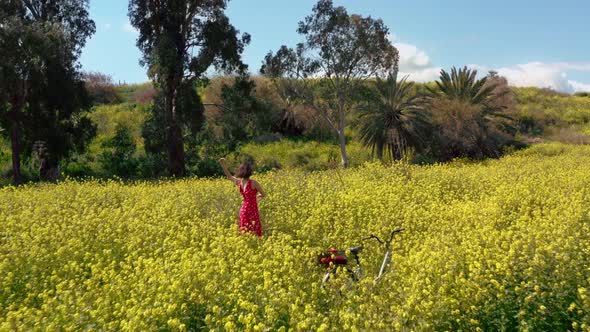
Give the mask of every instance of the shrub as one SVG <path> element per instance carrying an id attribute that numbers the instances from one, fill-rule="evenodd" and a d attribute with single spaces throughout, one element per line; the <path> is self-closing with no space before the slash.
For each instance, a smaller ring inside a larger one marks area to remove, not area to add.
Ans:
<path id="1" fill-rule="evenodd" d="M 161 154 L 155 154 L 149 153 L 138 158 L 138 172 L 141 178 L 148 179 L 155 179 L 165 177 L 167 173 L 167 160 L 165 155 Z"/>
<path id="2" fill-rule="evenodd" d="M 206 158 L 198 161 L 192 168 L 190 173 L 198 177 L 215 177 L 224 175 L 223 170 L 219 164 L 219 162 L 214 159 Z"/>
<path id="3" fill-rule="evenodd" d="M 92 167 L 86 162 L 75 161 L 73 162 L 69 162 L 63 170 L 64 176 L 80 179 L 97 177 L 98 175 Z"/>
<path id="4" fill-rule="evenodd" d="M 115 135 L 110 139 L 103 143 L 102 147 L 106 148 L 99 157 L 99 161 L 105 171 L 110 174 L 122 178 L 132 178 L 137 175 L 138 165 L 138 161 L 135 157 L 136 145 L 130 133 L 130 129 L 123 125 L 117 126 Z"/>
<path id="5" fill-rule="evenodd" d="M 119 94 L 116 89 L 111 76 L 104 74 L 96 72 L 92 72 L 90 73 L 86 73 L 84 76 L 85 85 L 90 97 L 93 104 L 115 104 L 120 103 L 124 100 Z"/>

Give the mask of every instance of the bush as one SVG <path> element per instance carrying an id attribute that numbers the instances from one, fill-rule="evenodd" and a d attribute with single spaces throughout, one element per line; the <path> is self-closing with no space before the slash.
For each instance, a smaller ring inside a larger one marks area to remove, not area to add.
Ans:
<path id="1" fill-rule="evenodd" d="M 546 127 L 566 127 L 573 124 L 584 124 L 590 122 L 590 98 L 585 97 L 586 93 L 578 93 L 573 96 L 545 89 L 533 88 L 513 88 L 518 102 L 516 109 L 516 119 L 528 119 L 532 118 L 533 126 L 525 124 L 525 128 L 519 128 L 521 133 L 525 134 L 550 136 L 553 133 L 545 133 Z"/>
<path id="2" fill-rule="evenodd" d="M 528 134 L 535 136 L 539 136 L 543 134 L 544 128 L 543 123 L 537 118 L 531 115 L 521 115 L 516 118 L 516 125 L 519 133 Z"/>
<path id="3" fill-rule="evenodd" d="M 418 154 L 414 156 L 410 162 L 411 164 L 418 165 L 431 165 L 436 163 L 436 160 L 433 156 L 425 154 Z"/>
<path id="4" fill-rule="evenodd" d="M 208 158 L 199 160 L 191 169 L 190 173 L 198 177 L 211 177 L 222 176 L 224 175 L 223 170 L 217 160 Z"/>
<path id="5" fill-rule="evenodd" d="M 154 101 L 155 98 L 157 94 L 157 92 L 155 88 L 151 86 L 149 86 L 144 89 L 142 89 L 136 92 L 133 96 L 133 101 L 139 104 L 148 104 Z"/>
<path id="6" fill-rule="evenodd" d="M 262 173 L 277 169 L 281 169 L 282 165 L 275 159 L 271 157 L 267 157 L 263 159 L 262 159 L 257 163 L 256 170 L 258 173 Z"/>
<path id="7" fill-rule="evenodd" d="M 499 158 L 502 154 L 504 147 L 511 144 L 514 140 L 514 134 L 507 130 L 510 126 L 509 122 L 500 117 L 491 119 L 486 114 L 482 106 L 469 104 L 465 101 L 438 99 L 433 101 L 432 108 L 432 117 L 436 130 L 433 136 L 430 153 L 440 161 L 447 161 L 459 158 L 483 159 L 488 158 Z"/>
<path id="8" fill-rule="evenodd" d="M 165 177 L 167 174 L 167 160 L 165 155 L 159 154 L 155 154 L 149 153 L 138 159 L 138 172 L 141 178 L 148 179 L 153 179 Z"/>
<path id="9" fill-rule="evenodd" d="M 64 167 L 63 172 L 67 177 L 78 178 L 76 179 L 90 178 L 97 177 L 97 174 L 87 162 L 74 161 L 67 164 L 65 168 Z"/>
<path id="10" fill-rule="evenodd" d="M 255 137 L 252 141 L 253 143 L 260 144 L 266 144 L 271 143 L 278 142 L 284 137 L 279 133 L 269 133 L 271 134 L 267 134 Z"/>
<path id="11" fill-rule="evenodd" d="M 115 136 L 103 143 L 102 147 L 107 149 L 99 156 L 99 161 L 103 169 L 110 175 L 114 175 L 121 178 L 132 178 L 137 176 L 138 166 L 138 160 L 134 157 L 136 149 L 135 143 L 130 133 L 130 129 L 123 125 L 117 126 Z"/>
<path id="12" fill-rule="evenodd" d="M 124 100 L 119 94 L 116 89 L 112 81 L 112 77 L 108 75 L 96 72 L 91 73 L 86 73 L 84 76 L 85 85 L 89 95 L 93 104 L 115 104 L 120 103 Z"/>
<path id="13" fill-rule="evenodd" d="M 284 139 L 280 141 L 267 144 L 258 144 L 250 143 L 243 146 L 238 150 L 237 154 L 251 156 L 257 166 L 257 171 L 263 171 L 284 168 L 288 169 L 297 168 L 302 168 L 308 171 L 322 170 L 332 168 L 340 167 L 340 147 L 335 144 L 313 142 L 301 142 Z M 372 159 L 369 149 L 363 147 L 358 143 L 354 142 L 347 144 L 347 151 L 349 159 L 349 165 L 354 167 L 362 164 L 367 161 Z"/>

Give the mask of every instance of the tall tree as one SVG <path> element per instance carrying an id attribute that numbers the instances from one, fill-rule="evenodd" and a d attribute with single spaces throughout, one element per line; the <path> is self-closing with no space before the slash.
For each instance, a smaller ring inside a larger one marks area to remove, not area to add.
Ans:
<path id="1" fill-rule="evenodd" d="M 502 83 L 492 75 L 477 79 L 477 71 L 465 67 L 457 69 L 453 67 L 450 73 L 443 69 L 435 87 L 428 87 L 430 94 L 430 105 L 434 122 L 438 129 L 438 135 L 433 143 L 437 146 L 436 151 L 439 155 L 439 159 L 446 160 L 458 157 L 480 158 L 491 157 L 499 157 L 502 153 L 504 146 L 513 143 L 515 131 L 511 123 L 511 118 L 507 112 L 510 103 L 503 100 L 511 91 L 498 85 Z"/>
<path id="2" fill-rule="evenodd" d="M 425 146 L 428 131 L 430 127 L 430 121 L 425 108 L 426 104 L 424 98 L 413 90 L 413 82 L 407 82 L 407 76 L 398 82 L 395 75 L 390 74 L 386 80 L 378 79 L 374 82 L 375 94 L 359 111 L 361 139 L 364 145 L 370 146 L 380 159 L 385 155 L 399 161 L 410 149 L 421 151 Z"/>
<path id="3" fill-rule="evenodd" d="M 84 87 L 79 74 L 77 61 L 86 40 L 95 30 L 94 22 L 88 18 L 88 0 L 5 0 L 0 5 L 0 93 L 0 101 L 4 106 L 0 117 L 3 127 L 10 128 L 9 135 L 11 141 L 14 183 L 21 183 L 20 165 L 22 152 L 30 152 L 33 141 L 42 141 L 48 149 L 48 159 L 42 163 L 50 169 L 71 150 L 80 147 L 92 133 L 91 122 L 82 115 L 87 106 Z"/>
<path id="4" fill-rule="evenodd" d="M 191 109 L 181 109 L 188 106 L 178 102 L 179 93 L 184 86 L 194 86 L 196 81 L 203 78 L 209 67 L 214 66 L 217 70 L 232 71 L 245 71 L 246 67 L 241 60 L 241 53 L 250 40 L 250 36 L 246 34 L 239 36 L 239 31 L 232 26 L 224 12 L 229 0 L 212 0 L 208 1 L 192 0 L 173 0 L 169 1 L 149 0 L 129 0 L 129 16 L 131 23 L 140 32 L 137 44 L 143 54 L 142 65 L 148 65 L 148 73 L 161 93 L 162 106 L 161 110 L 163 114 L 169 174 L 175 176 L 185 175 L 185 154 L 180 113 L 203 109 L 197 105 L 188 105 Z"/>
<path id="5" fill-rule="evenodd" d="M 332 0 L 319 0 L 313 9 L 313 13 L 300 22 L 297 32 L 304 37 L 305 41 L 298 44 L 294 49 L 283 46 L 274 54 L 269 52 L 260 71 L 264 75 L 273 78 L 287 99 L 295 100 L 312 108 L 326 121 L 338 137 L 341 149 L 341 166 L 346 167 L 348 162 L 345 137 L 346 116 L 356 105 L 355 93 L 365 79 L 385 75 L 390 72 L 397 72 L 399 57 L 397 49 L 393 46 L 388 38 L 388 29 L 382 20 L 348 13 L 344 7 L 334 7 Z"/>

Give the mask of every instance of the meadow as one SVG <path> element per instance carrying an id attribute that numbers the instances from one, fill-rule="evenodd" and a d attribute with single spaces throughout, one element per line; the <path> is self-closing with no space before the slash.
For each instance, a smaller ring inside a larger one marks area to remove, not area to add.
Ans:
<path id="1" fill-rule="evenodd" d="M 370 163 L 352 169 L 310 172 L 294 169 L 273 171 L 255 176 L 269 194 L 260 206 L 264 232 L 263 239 L 238 234 L 237 223 L 241 196 L 228 180 L 210 179 L 122 183 L 114 180 L 39 184 L 0 188 L 0 331 L 161 331 L 236 330 L 259 331 L 352 331 L 375 330 L 416 331 L 537 331 L 590 330 L 590 147 L 542 143 L 498 159 L 475 163 L 463 160 L 428 166 Z M 394 245 L 391 271 L 377 285 L 372 281 L 382 256 L 378 246 L 368 244 L 362 256 L 366 277 L 341 292 L 319 287 L 324 269 L 317 264 L 317 254 L 328 247 L 353 245 L 370 233 L 382 236 L 399 226 L 407 228 Z"/>

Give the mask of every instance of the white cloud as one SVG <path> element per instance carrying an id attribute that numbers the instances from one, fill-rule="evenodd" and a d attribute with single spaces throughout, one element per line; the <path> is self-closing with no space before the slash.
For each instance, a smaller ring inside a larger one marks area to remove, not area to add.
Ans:
<path id="1" fill-rule="evenodd" d="M 410 80 L 414 81 L 423 82 L 435 80 L 439 75 L 441 68 L 433 66 L 429 57 L 425 52 L 419 49 L 414 45 L 401 42 L 395 42 L 396 36 L 391 34 L 389 38 L 397 49 L 398 49 L 400 57 L 399 64 L 399 72 L 398 76 L 401 77 L 408 75 Z"/>
<path id="2" fill-rule="evenodd" d="M 479 74 L 486 74 L 492 69 L 488 67 L 476 64 L 467 64 L 466 67 L 473 70 L 477 70 Z"/>
<path id="3" fill-rule="evenodd" d="M 590 92 L 590 84 L 585 84 L 575 81 L 570 80 L 569 82 L 573 88 L 575 92 Z"/>
<path id="4" fill-rule="evenodd" d="M 410 44 L 398 42 L 393 44 L 398 50 L 400 55 L 400 59 L 399 63 L 400 67 L 408 71 L 415 71 L 424 69 L 432 66 L 431 62 L 428 56 L 424 51 L 420 50 L 415 46 Z"/>
<path id="5" fill-rule="evenodd" d="M 556 63 L 551 65 L 554 66 L 563 70 L 582 71 L 589 71 L 590 73 L 590 63 Z"/>
<path id="6" fill-rule="evenodd" d="M 428 82 L 435 81 L 440 75 L 441 68 L 437 67 L 433 67 L 425 68 L 420 70 L 409 72 L 411 71 L 404 71 L 401 66 L 397 77 L 401 78 L 408 75 L 408 81 L 423 82 Z"/>
<path id="7" fill-rule="evenodd" d="M 506 77 L 510 85 L 521 87 L 531 87 L 550 88 L 561 92 L 572 93 L 582 91 L 590 91 L 590 84 L 583 83 L 568 79 L 567 74 L 568 71 L 581 72 L 590 72 L 590 64 L 570 63 L 552 63 L 530 62 L 528 63 L 494 69 L 500 75 Z M 466 66 L 472 69 L 476 69 L 479 73 L 485 74 L 493 68 L 475 64 Z"/>
<path id="8" fill-rule="evenodd" d="M 501 68 L 497 69 L 498 74 L 506 77 L 511 85 L 518 86 L 533 86 L 545 88 L 550 88 L 559 91 L 570 93 L 579 91 L 588 90 L 590 85 L 579 82 L 569 80 L 567 76 L 567 71 L 590 71 L 590 64 L 551 63 L 531 62 L 530 63 L 520 64 L 514 66 Z"/>
<path id="9" fill-rule="evenodd" d="M 468 68 L 476 69 L 482 76 L 493 69 L 500 75 L 506 77 L 511 85 L 520 87 L 531 86 L 545 88 L 550 88 L 559 91 L 570 93 L 581 91 L 590 91 L 590 84 L 576 81 L 568 79 L 567 72 L 590 72 L 590 63 L 574 63 L 560 62 L 554 63 L 530 62 L 495 69 L 487 66 L 475 64 L 467 65 Z M 420 82 L 424 82 L 433 81 L 439 78 L 441 68 L 433 64 L 429 56 L 422 50 L 412 44 L 397 41 L 397 36 L 389 33 L 388 38 L 398 50 L 400 55 L 399 66 L 399 77 L 409 75 L 409 80 Z"/>

